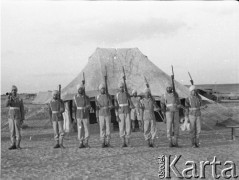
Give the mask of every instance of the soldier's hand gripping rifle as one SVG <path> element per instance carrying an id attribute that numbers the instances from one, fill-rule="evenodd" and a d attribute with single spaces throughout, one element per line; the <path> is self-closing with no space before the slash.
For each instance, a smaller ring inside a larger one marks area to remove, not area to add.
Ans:
<path id="1" fill-rule="evenodd" d="M 146 87 L 150 89 L 149 83 L 148 82 L 145 76 L 144 75 L 144 79 L 145 81 Z M 155 111 L 157 112 L 162 120 L 165 121 L 165 118 L 161 116 L 163 115 L 160 114 L 160 110 Z M 150 99 L 151 97 L 154 102 L 156 105 L 156 102 L 154 98 L 150 92 Z"/>
<path id="2" fill-rule="evenodd" d="M 174 79 L 174 73 L 173 66 L 171 66 L 172 68 L 172 76 L 171 74 L 172 84 L 173 94 L 175 98 L 175 99 L 179 98 L 177 92 L 176 91 Z M 185 109 L 185 107 L 183 105 L 179 104 L 177 104 L 178 108 L 182 108 Z"/>
<path id="3" fill-rule="evenodd" d="M 130 109 L 133 109 L 134 107 L 134 106 L 131 100 L 130 95 L 129 95 L 127 86 L 126 81 L 125 71 L 123 66 L 122 65 L 123 72 L 123 76 L 124 88 L 127 95 L 127 98 L 130 104 Z"/>

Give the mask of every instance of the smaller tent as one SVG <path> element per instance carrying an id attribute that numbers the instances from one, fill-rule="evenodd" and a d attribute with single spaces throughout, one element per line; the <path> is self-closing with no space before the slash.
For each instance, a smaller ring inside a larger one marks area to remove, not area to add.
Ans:
<path id="1" fill-rule="evenodd" d="M 52 96 L 52 91 L 48 91 L 44 92 L 39 92 L 36 97 L 32 102 L 34 104 L 45 104 L 49 103 L 50 100 Z"/>

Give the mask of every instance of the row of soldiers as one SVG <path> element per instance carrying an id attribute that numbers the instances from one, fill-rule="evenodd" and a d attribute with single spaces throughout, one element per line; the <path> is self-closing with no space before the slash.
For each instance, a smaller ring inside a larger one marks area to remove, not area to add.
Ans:
<path id="1" fill-rule="evenodd" d="M 119 125 L 119 135 L 121 139 L 121 147 L 130 147 L 131 145 L 130 140 L 131 130 L 135 128 L 135 120 L 137 119 L 141 128 L 143 129 L 145 141 L 149 147 L 154 147 L 154 142 L 157 134 L 156 121 L 154 111 L 162 111 L 167 130 L 167 137 L 169 141 L 169 147 L 178 147 L 179 127 L 179 109 L 183 107 L 185 110 L 185 116 L 187 116 L 189 120 L 192 147 L 199 147 L 199 136 L 201 129 L 201 114 L 200 110 L 201 104 L 201 99 L 196 91 L 196 88 L 193 84 L 189 89 L 191 93 L 185 102 L 185 106 L 181 105 L 179 97 L 173 90 L 172 86 L 167 87 L 165 94 L 161 95 L 160 108 L 156 103 L 149 88 L 144 89 L 144 98 L 140 99 L 137 95 L 137 90 L 132 91 L 133 96 L 129 99 L 129 95 L 125 90 L 124 83 L 120 81 L 119 86 L 120 91 L 115 95 L 114 104 L 112 104 L 112 98 L 106 91 L 106 85 L 103 83 L 99 85 L 100 93 L 95 99 L 96 105 L 96 115 L 100 128 L 100 137 L 102 145 L 102 148 L 108 147 L 112 147 L 110 143 L 111 137 L 110 122 L 111 124 L 111 109 L 114 108 L 115 110 L 116 119 Z M 77 93 L 74 97 L 73 102 L 73 118 L 77 123 L 79 144 L 79 148 L 89 147 L 89 140 L 90 136 L 89 127 L 89 112 L 91 107 L 89 97 L 86 95 L 84 83 L 77 86 Z M 9 112 L 9 123 L 10 135 L 12 144 L 8 149 L 21 149 L 20 144 L 21 138 L 20 127 L 24 119 L 24 108 L 22 99 L 17 94 L 17 87 L 12 85 L 12 93 L 8 97 L 6 105 L 10 107 Z M 59 91 L 55 90 L 53 92 L 53 97 L 49 104 L 49 108 L 50 120 L 52 121 L 54 132 L 54 138 L 56 142 L 55 148 L 65 148 L 63 145 L 64 132 L 63 127 L 63 113 L 65 110 L 63 101 L 59 97 Z"/>

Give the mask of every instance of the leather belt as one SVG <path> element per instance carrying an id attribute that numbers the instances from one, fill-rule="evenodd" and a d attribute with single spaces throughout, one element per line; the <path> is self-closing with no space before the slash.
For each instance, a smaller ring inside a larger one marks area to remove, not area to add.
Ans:
<path id="1" fill-rule="evenodd" d="M 200 108 L 189 108 L 189 110 L 200 110 Z"/>
<path id="2" fill-rule="evenodd" d="M 119 104 L 120 107 L 128 106 L 128 104 Z"/>
<path id="3" fill-rule="evenodd" d="M 18 107 L 10 107 L 11 110 L 17 109 L 20 110 L 20 108 Z"/>
<path id="4" fill-rule="evenodd" d="M 76 108 L 81 110 L 83 109 L 86 109 L 86 107 L 78 107 Z"/>
<path id="5" fill-rule="evenodd" d="M 52 111 L 53 114 L 55 114 L 59 113 L 59 111 Z"/>
<path id="6" fill-rule="evenodd" d="M 175 105 L 177 104 L 167 104 L 166 107 L 170 107 Z"/>

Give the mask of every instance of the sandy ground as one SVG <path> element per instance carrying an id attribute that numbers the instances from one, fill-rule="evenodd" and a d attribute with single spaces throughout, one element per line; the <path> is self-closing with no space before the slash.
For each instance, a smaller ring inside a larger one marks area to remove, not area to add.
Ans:
<path id="1" fill-rule="evenodd" d="M 190 147 L 190 142 L 188 132 L 180 132 L 180 138 L 179 140 L 180 148 L 169 148 L 165 133 L 165 123 L 157 123 L 158 129 L 158 137 L 156 140 L 156 148 L 147 148 L 142 132 L 136 132 L 132 133 L 132 148 L 120 148 L 120 141 L 118 132 L 112 132 L 112 142 L 113 148 L 106 148 L 102 149 L 100 144 L 98 132 L 92 132 L 90 140 L 91 149 L 78 149 L 77 133 L 69 133 L 65 138 L 64 144 L 67 149 L 53 149 L 54 143 L 52 130 L 49 126 L 45 129 L 35 127 L 22 130 L 23 139 L 21 145 L 23 150 L 8 150 L 10 143 L 8 129 L 3 130 L 1 134 L 1 179 L 131 179 L 143 179 L 145 180 L 158 179 L 158 156 L 163 155 L 183 155 L 177 165 L 178 169 L 181 171 L 186 168 L 185 161 L 192 160 L 196 162 L 208 160 L 212 161 L 214 156 L 223 163 L 227 160 L 231 160 L 236 163 L 237 173 L 239 175 L 239 137 L 234 141 L 230 141 L 230 129 L 203 131 L 201 135 L 201 147 L 196 149 Z M 206 179 L 212 179 L 211 166 L 206 169 Z M 218 167 L 218 172 L 226 167 L 222 165 Z M 173 173 L 171 179 L 177 179 Z"/>

